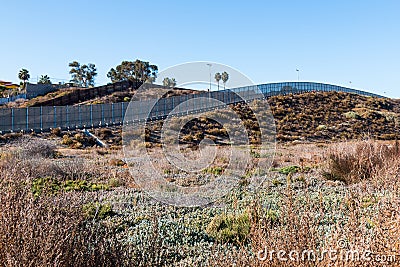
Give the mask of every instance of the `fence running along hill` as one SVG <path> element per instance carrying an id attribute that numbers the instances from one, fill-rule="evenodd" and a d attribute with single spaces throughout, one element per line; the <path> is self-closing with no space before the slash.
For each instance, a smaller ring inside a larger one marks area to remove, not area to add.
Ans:
<path id="1" fill-rule="evenodd" d="M 159 99 L 159 100 L 153 104 L 154 100 L 138 101 L 132 103 L 129 119 L 124 121 L 125 114 L 129 103 L 125 102 L 104 104 L 70 106 L 46 106 L 23 108 L 8 108 L 0 109 L 0 133 L 20 131 L 45 131 L 53 128 L 72 129 L 111 126 L 145 120 L 154 120 L 166 117 L 171 111 L 175 109 L 177 113 L 194 113 L 217 108 L 216 104 L 210 104 L 209 97 L 220 101 L 221 105 L 232 104 L 244 101 L 242 99 L 255 99 L 261 96 L 255 92 L 262 91 L 262 98 L 267 98 L 271 96 L 302 93 L 316 91 L 321 91 L 325 92 L 332 91 L 346 92 L 373 97 L 383 97 L 379 95 L 363 91 L 328 84 L 307 82 L 285 82 L 281 83 L 275 83 L 256 85 L 224 90 L 194 94 L 189 94 Z M 145 107 L 154 106 L 149 114 L 144 112 Z M 197 101 L 187 101 L 193 98 L 198 98 Z"/>
<path id="2" fill-rule="evenodd" d="M 17 95 L 8 97 L 1 97 L 0 100 L 0 105 L 6 104 L 12 102 L 16 101 L 18 99 L 26 99 L 26 94 L 21 94 Z"/>
<path id="3" fill-rule="evenodd" d="M 141 82 L 124 81 L 118 82 L 101 86 L 94 87 L 88 88 L 76 88 L 72 91 L 64 95 L 63 94 L 54 98 L 39 102 L 32 107 L 39 106 L 64 106 L 73 104 L 81 102 L 92 99 L 96 97 L 101 97 L 116 92 L 126 91 L 130 89 L 130 88 L 135 89 L 139 88 L 142 84 Z"/>

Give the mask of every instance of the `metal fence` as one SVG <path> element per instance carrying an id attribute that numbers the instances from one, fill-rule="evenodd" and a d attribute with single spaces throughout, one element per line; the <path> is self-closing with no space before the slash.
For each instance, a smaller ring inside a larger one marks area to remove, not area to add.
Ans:
<path id="1" fill-rule="evenodd" d="M 6 108 L 0 109 L 0 132 L 31 131 L 44 131 L 54 128 L 70 129 L 81 128 L 101 127 L 146 120 L 156 120 L 165 117 L 172 112 L 177 115 L 201 112 L 214 109 L 218 107 L 254 99 L 265 98 L 276 95 L 307 92 L 314 91 L 336 91 L 352 93 L 374 97 L 383 97 L 378 95 L 353 89 L 332 85 L 319 83 L 299 82 L 288 82 L 286 83 L 278 83 L 264 84 L 196 94 L 190 94 L 166 98 L 145 100 L 132 102 L 127 114 L 128 102 L 104 104 L 69 106 L 48 106 L 24 108 Z M 211 99 L 219 100 L 219 102 L 211 101 Z"/>
<path id="2" fill-rule="evenodd" d="M 0 105 L 6 104 L 7 103 L 12 102 L 18 99 L 26 99 L 26 94 L 20 94 L 18 95 L 7 97 L 0 98 Z"/>

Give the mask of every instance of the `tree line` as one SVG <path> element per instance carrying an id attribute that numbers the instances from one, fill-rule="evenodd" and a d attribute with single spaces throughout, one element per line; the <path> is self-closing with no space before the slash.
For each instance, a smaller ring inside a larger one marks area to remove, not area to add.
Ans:
<path id="1" fill-rule="evenodd" d="M 158 72 L 158 66 L 150 63 L 150 62 L 137 59 L 134 61 L 123 61 L 114 68 L 111 68 L 107 75 L 112 83 L 124 81 L 140 82 L 145 83 L 152 83 L 156 80 Z M 77 61 L 69 62 L 69 65 L 71 78 L 70 82 L 79 87 L 92 87 L 95 83 L 95 77 L 98 75 L 96 66 L 92 63 L 82 64 Z M 26 85 L 30 78 L 29 70 L 23 68 L 18 72 L 18 77 L 21 81 L 22 88 L 26 88 Z M 229 74 L 225 71 L 222 73 L 216 72 L 214 78 L 218 85 L 218 91 L 220 81 L 222 80 L 225 90 L 225 85 L 229 78 Z M 174 78 L 165 77 L 163 81 L 163 86 L 174 88 L 178 82 Z M 41 75 L 37 82 L 39 84 L 51 84 L 51 78 L 47 75 Z"/>

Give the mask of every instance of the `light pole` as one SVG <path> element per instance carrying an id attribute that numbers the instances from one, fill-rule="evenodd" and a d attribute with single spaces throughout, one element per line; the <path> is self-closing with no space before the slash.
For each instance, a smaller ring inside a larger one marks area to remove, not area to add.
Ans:
<path id="1" fill-rule="evenodd" d="M 299 69 L 296 69 L 298 81 L 299 81 Z"/>
<path id="2" fill-rule="evenodd" d="M 208 63 L 207 62 L 207 66 L 209 66 L 209 91 L 211 91 L 211 68 L 212 64 Z"/>

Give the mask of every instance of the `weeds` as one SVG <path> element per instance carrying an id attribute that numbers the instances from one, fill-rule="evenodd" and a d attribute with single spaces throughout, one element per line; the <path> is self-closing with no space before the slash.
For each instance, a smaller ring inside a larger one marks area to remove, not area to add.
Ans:
<path id="1" fill-rule="evenodd" d="M 298 166 L 289 166 L 281 168 L 277 171 L 282 174 L 286 174 L 286 175 L 290 173 L 297 173 L 300 169 L 300 167 Z"/>
<path id="2" fill-rule="evenodd" d="M 222 214 L 215 217 L 207 227 L 206 232 L 211 236 L 217 240 L 223 242 L 231 242 L 238 245 L 244 243 L 247 239 L 250 232 L 250 218 L 248 213 L 244 212 L 239 214 Z"/>
<path id="3" fill-rule="evenodd" d="M 32 192 L 35 197 L 38 197 L 44 192 L 51 194 L 56 194 L 60 192 L 79 191 L 83 191 L 81 192 L 88 191 L 109 190 L 109 185 L 105 184 L 88 182 L 84 180 L 72 180 L 60 181 L 56 179 L 49 177 L 39 178 L 33 180 L 32 185 Z"/>
<path id="4" fill-rule="evenodd" d="M 109 204 L 101 204 L 97 202 L 95 203 L 90 203 L 83 205 L 82 209 L 84 214 L 85 219 L 97 219 L 101 220 L 107 217 L 114 215 L 114 211 L 112 210 L 112 206 Z"/>
<path id="5" fill-rule="evenodd" d="M 385 169 L 389 169 L 393 166 L 399 166 L 400 149 L 397 140 L 394 145 L 388 145 L 369 140 L 353 144 L 354 143 L 345 143 L 329 151 L 327 157 L 327 165 L 322 175 L 329 180 L 337 180 L 349 184 L 356 183 L 361 181 L 370 179 L 375 176 L 384 173 Z"/>
<path id="6" fill-rule="evenodd" d="M 23 137 L 25 138 L 23 138 L 17 142 L 17 146 L 20 148 L 19 155 L 22 158 L 33 158 L 37 157 L 50 158 L 54 158 L 56 155 L 56 145 L 51 142 L 47 140 L 35 138 Z"/>
<path id="7" fill-rule="evenodd" d="M 214 167 L 209 167 L 204 169 L 203 172 L 204 173 L 212 174 L 216 176 L 221 175 L 223 173 L 224 169 L 222 167 L 216 166 Z"/>
<path id="8" fill-rule="evenodd" d="M 1 166 L 0 197 L 0 262 L 2 266 L 120 266 L 133 264 L 128 256 L 127 251 L 122 243 L 117 240 L 114 230 L 104 225 L 95 224 L 86 222 L 81 207 L 86 202 L 80 193 L 68 193 L 56 195 L 43 195 L 36 199 L 31 191 L 30 183 L 32 177 L 23 175 L 25 167 L 18 158 L 15 158 L 6 165 Z"/>

